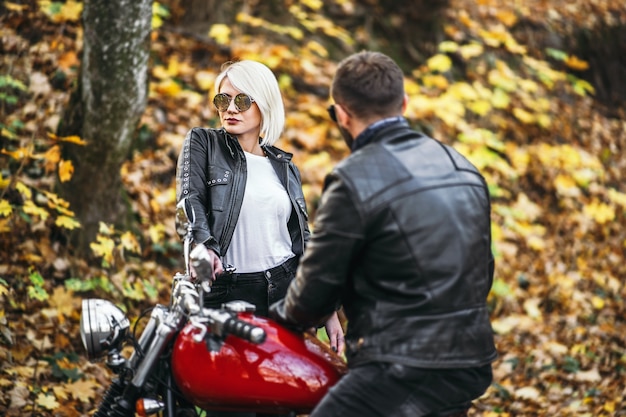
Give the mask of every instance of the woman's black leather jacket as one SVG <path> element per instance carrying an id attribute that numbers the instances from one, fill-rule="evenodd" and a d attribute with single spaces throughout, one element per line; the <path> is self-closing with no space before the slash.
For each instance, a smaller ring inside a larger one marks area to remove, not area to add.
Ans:
<path id="1" fill-rule="evenodd" d="M 247 173 L 246 159 L 237 139 L 222 129 L 204 128 L 196 128 L 190 130 L 186 135 L 178 161 L 176 173 L 177 202 L 186 197 L 190 201 L 195 213 L 196 219 L 193 232 L 195 242 L 204 244 L 222 257 L 229 247 L 240 211 L 244 195 Z M 299 171 L 291 161 L 292 155 L 272 146 L 262 146 L 264 150 L 289 196 L 292 204 L 292 212 L 288 225 L 292 243 L 292 249 L 296 256 L 302 255 L 305 245 L 309 238 L 308 216 Z"/>

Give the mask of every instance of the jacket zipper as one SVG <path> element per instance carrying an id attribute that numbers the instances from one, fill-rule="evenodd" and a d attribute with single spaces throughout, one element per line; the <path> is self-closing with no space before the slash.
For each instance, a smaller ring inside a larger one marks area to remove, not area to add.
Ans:
<path id="1" fill-rule="evenodd" d="M 236 202 L 236 199 L 241 183 L 246 181 L 247 173 L 247 168 L 245 171 L 241 168 L 244 164 L 245 158 L 241 152 L 231 153 L 231 154 L 236 160 L 235 172 L 240 173 L 242 175 L 233 176 L 233 178 L 238 177 L 240 178 L 234 182 L 230 197 L 230 201 Z M 225 256 L 232 239 L 232 233 L 230 230 L 233 219 L 233 214 L 236 210 L 234 209 L 228 211 L 228 215 L 220 243 L 221 253 L 221 257 Z M 230 148 L 228 141 L 226 145 Z"/>
<path id="2" fill-rule="evenodd" d="M 292 204 L 292 206 L 295 211 L 296 216 L 298 220 L 298 224 L 300 229 L 300 237 L 301 235 L 300 244 L 300 253 L 304 254 L 304 246 L 305 236 L 304 223 L 305 219 L 304 215 L 300 215 L 301 208 L 298 203 L 294 198 L 290 191 L 289 182 L 289 163 L 284 163 L 284 168 L 285 188 Z"/>

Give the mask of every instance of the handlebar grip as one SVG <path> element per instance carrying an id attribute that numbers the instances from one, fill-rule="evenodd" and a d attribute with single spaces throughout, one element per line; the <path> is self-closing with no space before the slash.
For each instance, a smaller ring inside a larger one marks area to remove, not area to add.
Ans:
<path id="1" fill-rule="evenodd" d="M 265 341 L 266 337 L 265 331 L 259 327 L 237 318 L 229 318 L 224 322 L 223 327 L 224 333 L 228 333 L 248 341 L 252 343 L 259 344 Z"/>

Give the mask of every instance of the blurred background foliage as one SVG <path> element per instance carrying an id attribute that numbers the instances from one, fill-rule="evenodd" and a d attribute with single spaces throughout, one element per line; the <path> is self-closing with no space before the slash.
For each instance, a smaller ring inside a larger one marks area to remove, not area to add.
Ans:
<path id="1" fill-rule="evenodd" d="M 88 146 L 85 138 L 57 135 L 56 129 L 77 81 L 83 32 L 80 20 L 82 1 L 38 1 L 0 2 L 0 358 L 0 410 L 15 415 L 86 415 L 93 409 L 110 375 L 96 364 L 87 363 L 77 334 L 81 297 L 96 296 L 112 299 L 135 317 L 148 305 L 167 299 L 172 273 L 182 269 L 180 243 L 174 231 L 175 163 L 186 131 L 195 126 L 218 126 L 219 120 L 210 103 L 214 78 L 226 60 L 255 59 L 270 65 L 279 80 L 286 104 L 287 125 L 279 146 L 290 152 L 301 170 L 312 222 L 325 176 L 347 152 L 338 132 L 326 114 L 328 87 L 339 59 L 361 49 L 378 49 L 394 57 L 405 71 L 409 106 L 405 115 L 414 127 L 458 149 L 483 171 L 491 190 L 496 279 L 489 299 L 500 357 L 495 364 L 495 383 L 472 411 L 472 415 L 624 415 L 624 385 L 626 358 L 624 290 L 626 239 L 626 158 L 626 6 L 622 0 L 569 1 L 425 0 L 244 1 L 172 0 L 153 3 L 149 99 L 128 158 L 120 170 L 135 224 L 130 230 L 102 222 L 89 256 L 76 257 L 69 237 L 82 228 L 69 203 L 57 194 L 57 186 L 74 175 L 73 161 L 64 159 L 63 148 L 68 143 Z"/>

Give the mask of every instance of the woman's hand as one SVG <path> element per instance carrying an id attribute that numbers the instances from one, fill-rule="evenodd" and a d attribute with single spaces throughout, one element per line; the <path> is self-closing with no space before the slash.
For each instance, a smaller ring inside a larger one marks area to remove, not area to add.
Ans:
<path id="1" fill-rule="evenodd" d="M 222 262 L 218 254 L 212 250 L 210 249 L 209 248 L 209 253 L 211 254 L 213 265 L 213 273 L 211 278 L 213 282 L 214 281 L 216 280 L 216 276 L 219 275 L 224 272 Z"/>
<path id="2" fill-rule="evenodd" d="M 340 355 L 342 355 L 345 348 L 344 334 L 338 316 L 337 311 L 325 322 L 325 329 L 330 342 L 330 347 L 336 352 Z"/>
<path id="3" fill-rule="evenodd" d="M 211 266 L 211 277 L 210 275 L 211 282 L 215 281 L 217 276 L 223 272 L 223 268 L 221 260 L 217 253 L 212 250 L 207 248 L 205 252 L 204 258 Z M 192 281 L 195 281 L 197 278 L 197 272 L 192 264 L 190 267 L 190 273 Z"/>

